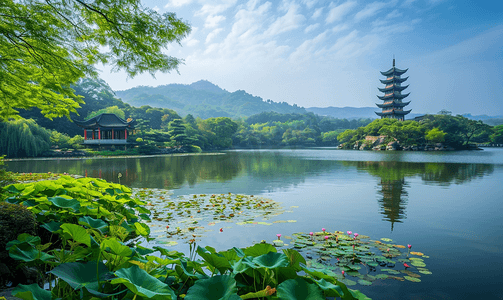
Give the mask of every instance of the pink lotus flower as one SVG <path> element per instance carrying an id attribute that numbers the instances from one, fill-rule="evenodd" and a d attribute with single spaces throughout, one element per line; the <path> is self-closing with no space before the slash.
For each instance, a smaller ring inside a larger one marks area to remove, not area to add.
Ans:
<path id="1" fill-rule="evenodd" d="M 167 224 L 166 229 L 169 229 L 169 226 Z"/>
<path id="2" fill-rule="evenodd" d="M 312 236 L 313 236 L 313 232 L 308 233 Z"/>
<path id="3" fill-rule="evenodd" d="M 406 263 L 403 264 L 405 268 L 409 268 L 410 266 Z"/>
<path id="4" fill-rule="evenodd" d="M 348 236 L 351 236 L 352 234 L 352 232 L 351 231 L 347 231 Z"/>
<path id="5" fill-rule="evenodd" d="M 326 229 L 324 228 L 322 228 L 322 230 L 324 233 Z"/>
<path id="6" fill-rule="evenodd" d="M 409 243 L 407 247 L 410 249 L 412 247 Z"/>
<path id="7" fill-rule="evenodd" d="M 329 237 L 328 236 L 324 236 L 325 240 L 328 240 Z"/>
<path id="8" fill-rule="evenodd" d="M 278 241 L 279 239 L 280 241 L 281 234 L 277 234 Z"/>
<path id="9" fill-rule="evenodd" d="M 219 231 L 222 232 L 223 232 L 223 228 L 220 228 Z"/>
<path id="10" fill-rule="evenodd" d="M 358 233 L 354 233 L 355 238 L 359 236 L 359 234 Z"/>
<path id="11" fill-rule="evenodd" d="M 391 251 L 389 250 L 391 249 L 387 248 L 387 252 Z"/>
<path id="12" fill-rule="evenodd" d="M 342 272 L 341 272 L 343 276 L 345 275 L 345 271 L 343 269 Z"/>

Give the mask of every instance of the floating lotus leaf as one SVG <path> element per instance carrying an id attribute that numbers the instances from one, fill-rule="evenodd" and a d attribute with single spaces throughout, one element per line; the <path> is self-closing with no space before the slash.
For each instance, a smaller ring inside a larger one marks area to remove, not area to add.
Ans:
<path id="1" fill-rule="evenodd" d="M 412 251 L 414 252 L 410 252 L 410 254 L 419 256 L 423 256 L 424 254 L 421 252 L 416 252 Z"/>
<path id="2" fill-rule="evenodd" d="M 408 259 L 411 261 L 419 261 L 423 262 L 424 260 L 420 258 L 412 257 Z"/>
<path id="3" fill-rule="evenodd" d="M 405 279 L 412 282 L 420 282 L 422 281 L 418 278 L 413 277 L 409 276 L 404 276 L 404 280 Z"/>
<path id="4" fill-rule="evenodd" d="M 411 264 L 416 267 L 424 267 L 427 265 L 423 262 L 419 261 L 412 261 Z"/>
<path id="5" fill-rule="evenodd" d="M 274 246 L 279 247 L 283 247 L 285 245 L 283 241 L 281 240 L 275 240 L 272 242 Z"/>
<path id="6" fill-rule="evenodd" d="M 359 281 L 358 279 L 358 284 L 365 285 L 363 286 L 368 286 L 372 285 L 372 282 L 366 280 L 360 279 Z"/>
<path id="7" fill-rule="evenodd" d="M 402 270 L 399 272 L 406 274 L 411 277 L 420 278 L 421 276 L 419 274 L 412 272 L 408 270 Z"/>
<path id="8" fill-rule="evenodd" d="M 339 280 L 347 286 L 352 286 L 356 285 L 356 281 L 351 280 L 346 278 Z"/>
<path id="9" fill-rule="evenodd" d="M 428 275 L 432 274 L 432 272 L 427 270 L 419 270 L 419 273 L 423 274 Z"/>
<path id="10" fill-rule="evenodd" d="M 418 278 L 422 275 L 407 270 L 403 270 L 403 262 L 419 270 L 426 265 L 422 258 L 414 257 L 407 257 L 408 251 L 405 246 L 389 243 L 393 240 L 386 238 L 379 240 L 360 240 L 361 235 L 356 239 L 341 231 L 332 232 L 328 231 L 322 232 L 321 231 L 311 235 L 304 233 L 293 233 L 292 246 L 303 250 L 307 259 L 307 265 L 314 270 L 327 274 L 332 272 L 334 277 L 340 278 L 342 282 L 346 283 L 345 280 L 351 280 L 348 285 L 354 285 L 359 280 L 364 280 L 368 282 L 383 280 L 389 278 L 401 281 L 406 280 L 400 276 L 401 272 L 410 277 Z M 391 269 L 397 266 L 402 271 Z M 341 273 L 343 270 L 345 274 L 345 278 Z M 370 271 L 374 275 L 368 275 Z M 425 268 L 423 271 L 428 272 Z M 324 237 L 328 237 L 327 241 Z"/>
<path id="11" fill-rule="evenodd" d="M 404 277 L 396 276 L 389 276 L 390 279 L 394 279 L 400 281 L 404 281 Z"/>

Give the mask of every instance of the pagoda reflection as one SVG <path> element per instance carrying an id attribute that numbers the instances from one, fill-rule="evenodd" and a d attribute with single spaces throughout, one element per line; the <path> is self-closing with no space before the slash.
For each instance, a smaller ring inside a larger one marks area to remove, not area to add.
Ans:
<path id="1" fill-rule="evenodd" d="M 406 217 L 405 211 L 408 199 L 408 194 L 406 190 L 407 184 L 404 177 L 397 180 L 393 180 L 381 179 L 378 185 L 381 189 L 377 192 L 383 198 L 379 197 L 378 202 L 380 205 L 380 213 L 385 217 L 382 219 L 391 223 L 391 231 L 393 231 L 395 223 L 401 223 Z"/>

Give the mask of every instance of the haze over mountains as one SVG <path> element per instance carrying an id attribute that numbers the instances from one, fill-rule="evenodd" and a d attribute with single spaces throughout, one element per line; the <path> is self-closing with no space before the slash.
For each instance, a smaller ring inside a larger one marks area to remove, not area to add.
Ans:
<path id="1" fill-rule="evenodd" d="M 377 118 L 375 112 L 380 110 L 376 107 L 310 107 L 306 108 L 284 102 L 275 102 L 269 99 L 264 101 L 262 97 L 254 96 L 242 90 L 230 92 L 206 80 L 201 80 L 188 85 L 182 84 L 171 84 L 154 87 L 146 86 L 140 86 L 121 91 L 115 91 L 117 97 L 133 106 L 139 107 L 146 105 L 156 107 L 173 109 L 182 116 L 189 114 L 204 119 L 214 117 L 229 117 L 233 118 L 246 117 L 263 112 L 273 111 L 279 113 L 301 113 L 311 112 L 323 116 L 329 116 L 342 119 Z M 471 119 L 484 120 L 503 118 L 503 116 L 474 116 L 465 113 L 464 116 Z M 405 119 L 411 119 L 424 113 L 412 112 Z"/>

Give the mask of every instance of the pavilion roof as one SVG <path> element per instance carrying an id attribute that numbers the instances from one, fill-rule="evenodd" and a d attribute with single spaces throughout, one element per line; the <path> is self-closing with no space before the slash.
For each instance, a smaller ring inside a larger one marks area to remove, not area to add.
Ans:
<path id="1" fill-rule="evenodd" d="M 73 120 L 75 124 L 81 127 L 86 128 L 94 129 L 99 128 L 118 129 L 133 128 L 136 122 L 135 120 L 127 121 L 121 118 L 114 114 L 104 113 L 84 121 Z"/>

